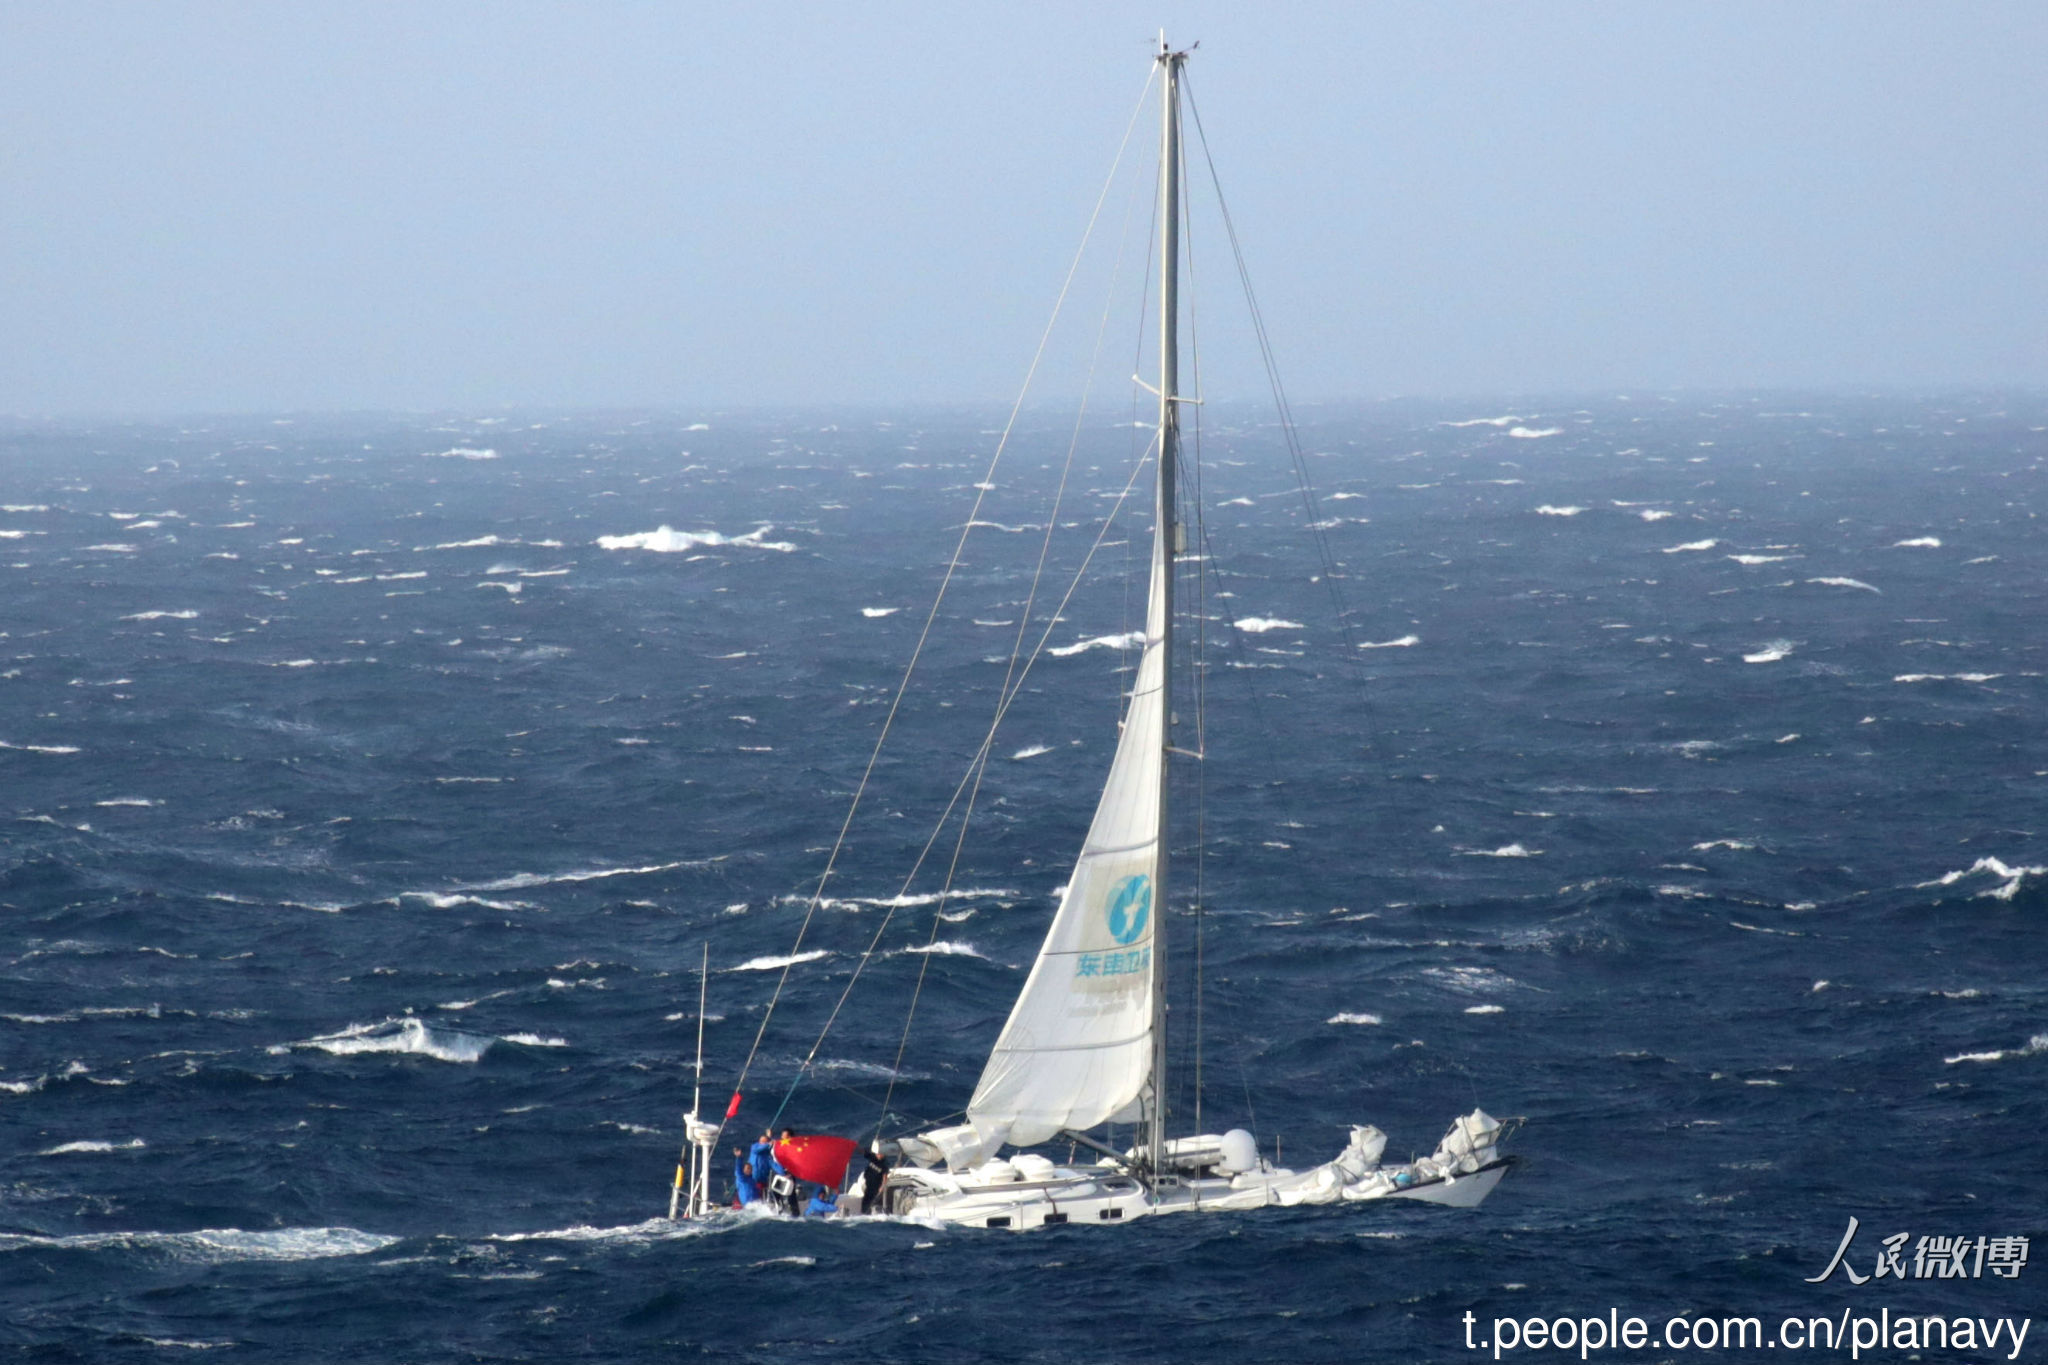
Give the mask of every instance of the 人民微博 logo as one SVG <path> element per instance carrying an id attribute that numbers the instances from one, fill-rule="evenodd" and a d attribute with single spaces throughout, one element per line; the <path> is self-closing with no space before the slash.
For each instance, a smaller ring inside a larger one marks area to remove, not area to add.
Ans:
<path id="1" fill-rule="evenodd" d="M 1148 923 L 1152 897 L 1152 885 L 1149 876 L 1138 874 L 1125 878 L 1116 888 L 1109 901 L 1106 911 L 1106 923 L 1112 937 L 1119 945 L 1129 945 L 1143 933 Z"/>

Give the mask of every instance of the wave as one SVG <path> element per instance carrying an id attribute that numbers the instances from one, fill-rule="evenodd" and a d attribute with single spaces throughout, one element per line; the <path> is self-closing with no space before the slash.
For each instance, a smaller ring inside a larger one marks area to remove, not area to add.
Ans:
<path id="1" fill-rule="evenodd" d="M 68 1142 L 40 1152 L 41 1157 L 71 1154 L 105 1153 L 141 1149 L 147 1145 L 143 1139 L 134 1138 L 124 1142 L 116 1142 L 97 1140 L 85 1140 Z"/>
<path id="2" fill-rule="evenodd" d="M 485 448 L 456 447 L 442 452 L 424 452 L 423 458 L 454 458 L 474 461 L 495 460 L 500 457 L 495 449 Z"/>
<path id="3" fill-rule="evenodd" d="M 828 950 L 817 949 L 791 955 L 755 957 L 725 970 L 732 971 L 759 971 L 776 970 L 819 960 L 831 955 Z"/>
<path id="4" fill-rule="evenodd" d="M 1880 593 L 1880 589 L 1856 579 L 1842 576 L 1829 576 L 1804 580 L 1808 583 L 1818 585 L 1835 586 L 1866 591 L 1873 593 Z"/>
<path id="5" fill-rule="evenodd" d="M 1505 1013 L 1505 1007 L 1495 1004 L 1483 1004 L 1464 1008 L 1463 1012 L 1468 1015 L 1489 1015 Z"/>
<path id="6" fill-rule="evenodd" d="M 1761 647 L 1757 652 L 1742 655 L 1744 663 L 1761 664 L 1779 661 L 1789 656 L 1795 648 L 1794 643 L 1789 641 L 1773 641 Z"/>
<path id="7" fill-rule="evenodd" d="M 1894 542 L 1893 548 L 1938 548 L 1942 547 L 1942 542 L 1938 537 L 1930 536 L 1924 536 Z"/>
<path id="8" fill-rule="evenodd" d="M 899 612 L 902 608 L 898 607 L 862 607 L 861 612 L 864 617 L 871 619 L 883 618 Z"/>
<path id="9" fill-rule="evenodd" d="M 555 873 L 519 873 L 483 883 L 461 884 L 451 889 L 458 892 L 487 892 L 516 890 L 562 883 L 579 883 L 625 876 L 649 875 L 686 868 L 702 867 L 712 860 L 681 860 L 659 864 L 631 867 L 581 869 Z"/>
<path id="10" fill-rule="evenodd" d="M 194 619 L 200 614 L 194 610 L 151 610 L 121 616 L 120 620 L 131 621 L 142 621 L 164 619 L 189 620 Z"/>
<path id="11" fill-rule="evenodd" d="M 921 954 L 971 957 L 987 961 L 986 955 L 971 944 L 959 941 L 938 941 L 924 945 L 908 947 L 900 951 L 905 954 Z"/>
<path id="12" fill-rule="evenodd" d="M 1035 744 L 1016 751 L 1011 757 L 1013 761 L 1019 761 L 1043 755 L 1052 751 L 1051 746 L 1040 744 Z"/>
<path id="13" fill-rule="evenodd" d="M 1276 618 L 1252 616 L 1238 619 L 1232 623 L 1235 629 L 1248 633 L 1264 633 L 1276 630 L 1297 630 L 1304 629 L 1302 623 Z"/>
<path id="14" fill-rule="evenodd" d="M 1746 851 L 1755 848 L 1752 843 L 1730 838 L 1724 838 L 1693 844 L 1693 850 L 1704 852 L 1723 848 L 1735 851 Z"/>
<path id="15" fill-rule="evenodd" d="M 1662 552 L 1668 554 L 1676 553 L 1705 551 L 1713 549 L 1720 543 L 1718 539 L 1711 538 L 1664 548 Z"/>
<path id="16" fill-rule="evenodd" d="M 2048 1053 L 2048 1034 L 2037 1034 L 2032 1036 L 2024 1047 L 1980 1052 L 1964 1053 L 1945 1058 L 1945 1063 L 1952 1065 L 1962 1063 L 1986 1063 L 2037 1056 Z"/>
<path id="17" fill-rule="evenodd" d="M 1023 894 L 1012 889 L 996 888 L 955 888 L 945 892 L 910 893 L 884 897 L 825 897 L 819 901 L 821 908 L 840 910 L 859 908 L 903 909 L 935 905 L 943 900 L 951 902 L 973 899 L 1016 900 Z M 800 894 L 777 898 L 784 904 L 807 904 L 809 898 Z"/>
<path id="18" fill-rule="evenodd" d="M 1675 515 L 1672 511 L 1658 509 L 1643 509 L 1636 514 L 1645 522 L 1653 522 L 1670 518 Z"/>
<path id="19" fill-rule="evenodd" d="M 1907 684 L 1938 681 L 1960 681 L 1974 683 L 1987 683 L 2003 677 L 2001 673 L 1959 673 L 1950 675 L 1929 673 L 1913 673 L 1894 676 L 1893 682 Z"/>
<path id="20" fill-rule="evenodd" d="M 1512 438 L 1523 439 L 1537 439 L 1562 434 L 1564 429 L 1560 427 L 1543 428 L 1539 429 L 1522 426 L 1515 426 L 1508 430 L 1507 435 Z"/>
<path id="21" fill-rule="evenodd" d="M 1354 1025 L 1375 1026 L 1382 1024 L 1382 1018 L 1378 1014 L 1359 1012 L 1341 1012 L 1325 1020 L 1328 1025 Z"/>
<path id="22" fill-rule="evenodd" d="M 1536 507 L 1536 514 L 1563 517 L 1573 517 L 1582 513 L 1587 509 L 1581 506 L 1570 505 L 1562 506 L 1546 504 Z"/>
<path id="23" fill-rule="evenodd" d="M 78 746 L 59 745 L 17 744 L 0 740 L 0 749 L 56 755 L 70 755 L 82 752 Z"/>
<path id="24" fill-rule="evenodd" d="M 400 893 L 399 899 L 413 899 L 422 901 L 434 909 L 448 909 L 466 905 L 501 911 L 529 910 L 535 908 L 531 903 L 518 901 L 497 901 L 470 895 L 421 891 L 408 891 Z"/>
<path id="25" fill-rule="evenodd" d="M 131 1250 L 171 1254 L 175 1259 L 214 1263 L 237 1261 L 293 1261 L 372 1253 L 396 1244 L 401 1238 L 369 1233 L 346 1227 L 314 1227 L 254 1231 L 215 1229 L 176 1233 L 142 1231 L 53 1236 L 0 1233 L 0 1250 Z"/>
<path id="26" fill-rule="evenodd" d="M 1126 649 L 1142 646 L 1147 638 L 1142 631 L 1133 631 L 1122 634 L 1099 636 L 1084 640 L 1065 646 L 1051 648 L 1046 652 L 1057 657 L 1070 657 L 1094 648 Z"/>
<path id="27" fill-rule="evenodd" d="M 1403 648 L 1411 647 L 1419 643 L 1419 637 L 1413 634 L 1409 634 L 1399 638 L 1380 642 L 1362 642 L 1357 646 L 1361 649 Z"/>
<path id="28" fill-rule="evenodd" d="M 337 1056 L 372 1054 L 418 1055 L 449 1063 L 472 1064 L 480 1060 L 497 1039 L 449 1030 L 435 1030 L 417 1018 L 407 1017 L 369 1025 L 353 1025 L 335 1034 L 323 1035 L 290 1046 L 294 1048 L 321 1050 Z"/>
<path id="29" fill-rule="evenodd" d="M 1748 566 L 1756 566 L 1784 561 L 1795 556 L 1744 553 L 1725 556 L 1730 560 Z"/>
<path id="30" fill-rule="evenodd" d="M 638 549 L 661 553 L 681 553 L 701 548 L 742 547 L 793 553 L 797 547 L 792 543 L 766 541 L 765 536 L 774 527 L 765 524 L 744 535 L 728 537 L 717 531 L 679 532 L 663 523 L 656 531 L 624 535 L 599 537 L 596 544 L 605 550 L 625 550 Z"/>
<path id="31" fill-rule="evenodd" d="M 1525 858 L 1541 856 L 1543 850 L 1530 850 L 1517 841 L 1493 850 L 1476 850 L 1466 849 L 1458 850 L 1462 856 L 1474 856 L 1500 858 Z"/>
<path id="32" fill-rule="evenodd" d="M 1491 418 L 1480 418 L 1452 421 L 1442 421 L 1440 425 L 1456 428 L 1479 426 L 1488 426 L 1501 427 L 1522 420 L 1517 414 Z"/>
<path id="33" fill-rule="evenodd" d="M 1952 871 L 1932 881 L 1916 884 L 1920 889 L 1952 885 L 1968 877 L 1979 875 L 1988 875 L 2002 880 L 2001 885 L 1979 893 L 1977 898 L 1991 898 L 2010 901 L 2015 897 L 2027 877 L 2048 877 L 2048 866 L 2032 866 L 2012 867 L 1995 857 L 1981 857 L 1967 870 Z"/>

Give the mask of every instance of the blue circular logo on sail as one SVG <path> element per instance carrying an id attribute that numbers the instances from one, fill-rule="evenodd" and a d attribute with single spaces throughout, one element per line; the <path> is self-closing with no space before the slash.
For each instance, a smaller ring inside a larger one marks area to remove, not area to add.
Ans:
<path id="1" fill-rule="evenodd" d="M 1120 945 L 1129 945 L 1143 933 L 1148 923 L 1152 897 L 1151 879 L 1146 875 L 1138 874 L 1127 877 L 1117 886 L 1108 903 L 1106 914 L 1107 927 L 1113 939 Z"/>

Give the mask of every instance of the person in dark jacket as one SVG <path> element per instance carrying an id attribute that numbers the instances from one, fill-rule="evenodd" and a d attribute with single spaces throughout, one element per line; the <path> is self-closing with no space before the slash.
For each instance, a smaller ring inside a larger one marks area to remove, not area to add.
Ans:
<path id="1" fill-rule="evenodd" d="M 889 1164 L 878 1149 L 871 1147 L 868 1152 L 866 1164 L 862 1178 L 862 1196 L 860 1212 L 865 1215 L 877 1212 L 886 1212 L 882 1205 L 884 1187 L 889 1169 Z"/>

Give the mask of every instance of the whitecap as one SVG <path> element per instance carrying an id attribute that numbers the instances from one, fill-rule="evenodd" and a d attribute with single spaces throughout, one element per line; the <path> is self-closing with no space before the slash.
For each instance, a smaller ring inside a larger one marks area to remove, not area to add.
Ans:
<path id="1" fill-rule="evenodd" d="M 2013 899 L 2028 876 L 2040 877 L 2048 876 L 2048 866 L 2030 866 L 2012 867 L 1995 857 L 1981 857 L 1967 870 L 1949 872 L 1933 881 L 1916 884 L 1921 888 L 1951 885 L 1967 877 L 1983 874 L 2001 879 L 2003 884 L 1978 894 L 1980 898 L 1992 898 L 2009 901 Z"/>
<path id="2" fill-rule="evenodd" d="M 864 617 L 872 619 L 883 618 L 899 612 L 902 608 L 898 607 L 862 607 L 861 612 Z"/>
<path id="3" fill-rule="evenodd" d="M 816 961 L 830 955 L 828 950 L 817 949 L 786 956 L 765 956 L 753 958 L 724 970 L 735 971 L 759 971 L 774 970 Z"/>
<path id="4" fill-rule="evenodd" d="M 1710 851 L 1723 848 L 1735 851 L 1745 851 L 1755 848 L 1752 843 L 1731 838 L 1724 838 L 1693 844 L 1693 851 Z"/>
<path id="5" fill-rule="evenodd" d="M 1264 633 L 1276 630 L 1299 630 L 1304 628 L 1302 623 L 1277 618 L 1251 616 L 1236 620 L 1232 623 L 1235 629 L 1248 633 Z"/>
<path id="6" fill-rule="evenodd" d="M 338 1056 L 373 1054 L 418 1055 L 449 1063 L 472 1064 L 480 1060 L 496 1040 L 451 1030 L 434 1030 L 417 1018 L 407 1017 L 369 1025 L 353 1025 L 335 1034 L 319 1036 L 291 1046 L 316 1049 Z"/>
<path id="7" fill-rule="evenodd" d="M 1587 509 L 1581 506 L 1567 505 L 1563 506 L 1544 504 L 1535 509 L 1536 514 L 1563 517 L 1573 517 L 1582 513 Z"/>
<path id="8" fill-rule="evenodd" d="M 1386 641 L 1372 642 L 1362 642 L 1357 646 L 1361 649 L 1405 648 L 1414 646 L 1419 643 L 1419 636 L 1412 634 Z"/>
<path id="9" fill-rule="evenodd" d="M 1674 513 L 1668 510 L 1654 509 L 1647 509 L 1637 512 L 1638 516 L 1647 522 L 1654 522 L 1672 517 Z"/>
<path id="10" fill-rule="evenodd" d="M 120 620 L 141 621 L 162 619 L 193 620 L 200 614 L 194 610 L 151 610 L 122 616 Z"/>
<path id="11" fill-rule="evenodd" d="M 955 941 L 938 941 L 922 945 L 909 947 L 900 951 L 906 954 L 921 954 L 971 957 L 986 960 L 986 956 L 970 943 Z"/>
<path id="12" fill-rule="evenodd" d="M 482 883 L 457 885 L 453 890 L 468 892 L 491 892 L 523 889 L 559 883 L 577 883 L 626 876 L 650 875 L 683 868 L 705 866 L 703 860 L 679 860 L 666 863 L 633 867 L 605 867 L 574 870 L 556 873 L 520 873 Z"/>
<path id="13" fill-rule="evenodd" d="M 792 543 L 766 541 L 765 536 L 774 527 L 765 524 L 744 535 L 728 537 L 717 531 L 679 532 L 664 524 L 655 531 L 617 536 L 600 536 L 596 542 L 600 548 L 611 550 L 639 549 L 662 553 L 679 553 L 705 547 L 743 547 L 792 553 L 797 547 Z"/>
<path id="14" fill-rule="evenodd" d="M 82 752 L 78 746 L 61 745 L 15 744 L 10 742 L 0 741 L 0 749 L 56 755 L 70 755 Z"/>
<path id="15" fill-rule="evenodd" d="M 1019 761 L 1043 755 L 1052 751 L 1051 746 L 1040 744 L 1035 744 L 1016 751 L 1011 757 L 1013 761 Z"/>
<path id="16" fill-rule="evenodd" d="M 1937 537 L 1931 536 L 1924 536 L 1895 542 L 1893 548 L 1940 548 L 1943 542 Z"/>
<path id="17" fill-rule="evenodd" d="M 1779 661 L 1789 656 L 1795 648 L 1794 643 L 1789 641 L 1773 641 L 1763 646 L 1755 652 L 1742 655 L 1743 661 L 1750 664 L 1764 664 Z"/>
<path id="18" fill-rule="evenodd" d="M 530 903 L 517 901 L 498 901 L 464 894 L 423 891 L 406 891 L 400 893 L 400 900 L 413 899 L 423 901 L 433 909 L 450 909 L 465 905 L 471 905 L 481 908 L 500 911 L 518 911 L 536 908 Z"/>
<path id="19" fill-rule="evenodd" d="M 122 1142 L 115 1142 L 99 1140 L 84 1140 L 68 1142 L 40 1152 L 41 1157 L 71 1154 L 92 1154 L 141 1149 L 146 1146 L 146 1142 L 138 1137 Z"/>
<path id="20" fill-rule="evenodd" d="M 1463 1012 L 1468 1015 L 1488 1015 L 1505 1013 L 1505 1007 L 1495 1004 L 1483 1004 L 1464 1008 Z"/>
<path id="21" fill-rule="evenodd" d="M 1879 589 L 1867 583 L 1853 578 L 1841 576 L 1829 576 L 1807 579 L 1807 583 L 1819 585 L 1835 586 L 1866 591 L 1873 593 L 1880 593 Z"/>
<path id="22" fill-rule="evenodd" d="M 1325 1020 L 1328 1025 L 1358 1025 L 1375 1026 L 1382 1023 L 1381 1016 L 1372 1013 L 1356 1012 L 1341 1012 Z"/>
<path id="23" fill-rule="evenodd" d="M 1773 563 L 1782 562 L 1794 556 L 1744 553 L 1725 556 L 1729 560 L 1748 566 L 1755 566 Z"/>
<path id="24" fill-rule="evenodd" d="M 1512 438 L 1525 439 L 1537 439 L 1561 434 L 1564 429 L 1560 427 L 1543 428 L 1538 429 L 1521 426 L 1515 426 L 1508 430 L 1507 435 Z"/>
<path id="25" fill-rule="evenodd" d="M 549 1037 L 526 1032 L 503 1035 L 502 1041 L 523 1046 L 551 1048 L 558 1048 L 570 1046 L 566 1040 L 558 1037 Z"/>
<path id="26" fill-rule="evenodd" d="M 1709 538 L 1702 540 L 1663 548 L 1662 552 L 1669 554 L 1675 553 L 1705 551 L 1713 549 L 1720 543 L 1718 539 Z"/>
<path id="27" fill-rule="evenodd" d="M 442 452 L 425 452 L 422 457 L 433 458 L 454 458 L 475 461 L 494 460 L 499 458 L 496 449 L 486 448 L 456 447 Z"/>
<path id="28" fill-rule="evenodd" d="M 1059 657 L 1069 657 L 1094 648 L 1126 649 L 1144 645 L 1146 637 L 1142 631 L 1133 631 L 1123 634 L 1099 636 L 1061 647 L 1054 647 L 1048 650 L 1051 655 Z"/>
<path id="29" fill-rule="evenodd" d="M 1480 850 L 1462 849 L 1457 851 L 1462 855 L 1501 858 L 1527 858 L 1541 855 L 1542 850 L 1530 850 L 1517 841 L 1493 850 Z"/>
<path id="30" fill-rule="evenodd" d="M 1947 1064 L 1972 1063 L 1986 1063 L 2037 1056 L 2048 1052 L 2048 1034 L 2037 1034 L 2032 1036 L 2024 1047 L 1981 1052 L 1964 1053 L 1944 1059 Z"/>
<path id="31" fill-rule="evenodd" d="M 150 1232 L 112 1232 L 53 1237 L 0 1233 L 0 1251 L 27 1248 L 141 1250 L 166 1252 L 178 1258 L 212 1263 L 246 1260 L 289 1261 L 366 1254 L 387 1248 L 402 1239 L 341 1227 L 318 1227 L 265 1230 L 215 1229 L 178 1233 Z"/>

